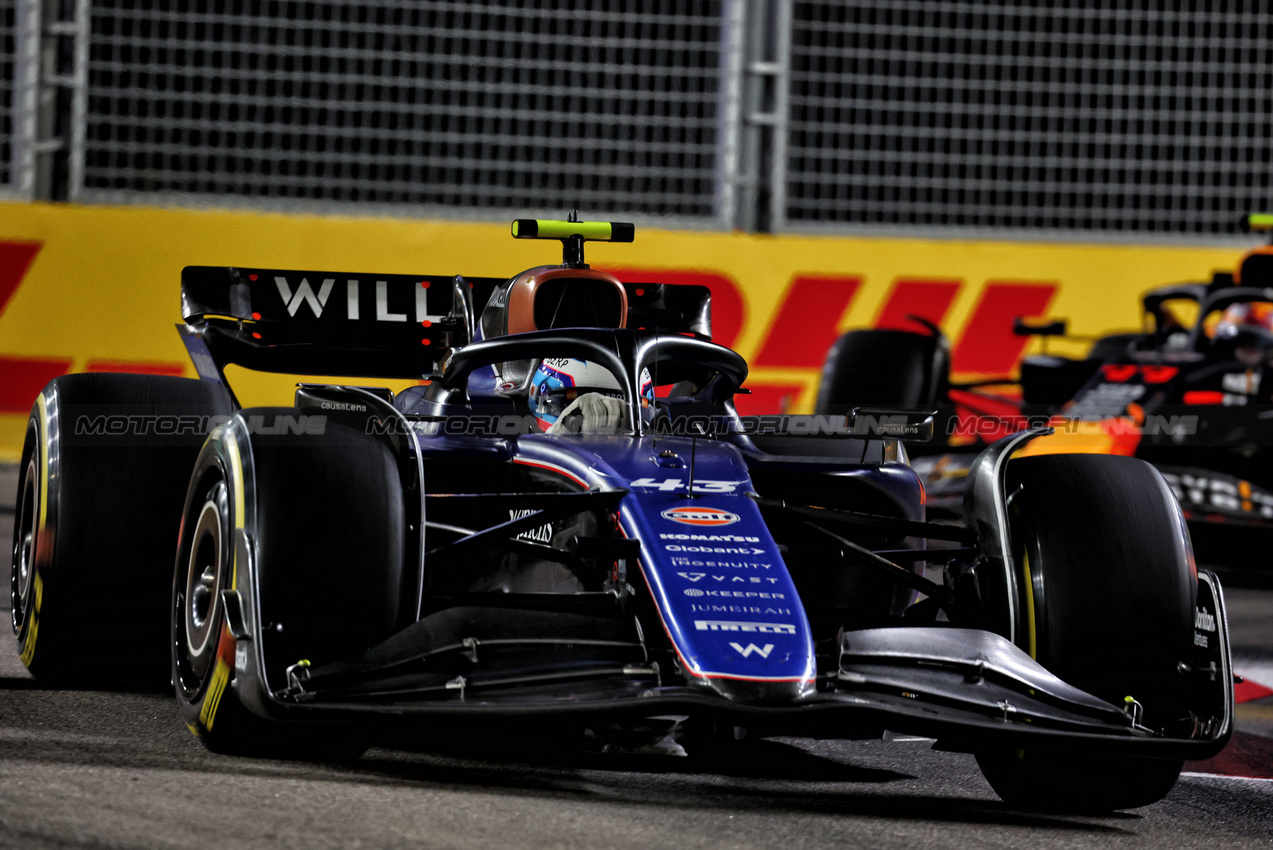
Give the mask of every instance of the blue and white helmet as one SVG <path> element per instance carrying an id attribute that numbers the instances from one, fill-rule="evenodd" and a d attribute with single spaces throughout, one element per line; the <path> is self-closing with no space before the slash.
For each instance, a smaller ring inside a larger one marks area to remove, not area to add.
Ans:
<path id="1" fill-rule="evenodd" d="M 613 398 L 624 399 L 624 392 L 618 381 L 608 369 L 594 362 L 572 358 L 545 358 L 531 379 L 528 401 L 531 410 L 544 430 L 555 424 L 563 411 L 580 396 L 590 393 L 598 393 Z M 654 405 L 654 386 L 648 369 L 643 369 L 639 386 L 643 419 L 647 410 L 652 412 Z"/>

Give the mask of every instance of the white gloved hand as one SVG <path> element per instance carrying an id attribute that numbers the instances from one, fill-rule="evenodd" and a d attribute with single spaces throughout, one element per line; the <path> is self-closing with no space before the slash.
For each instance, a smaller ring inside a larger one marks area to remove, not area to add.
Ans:
<path id="1" fill-rule="evenodd" d="M 569 433 L 596 434 L 616 434 L 624 427 L 626 406 L 621 399 L 612 398 L 598 393 L 588 393 L 575 399 L 562 413 L 554 424 L 549 427 L 547 434 L 554 435 Z"/>

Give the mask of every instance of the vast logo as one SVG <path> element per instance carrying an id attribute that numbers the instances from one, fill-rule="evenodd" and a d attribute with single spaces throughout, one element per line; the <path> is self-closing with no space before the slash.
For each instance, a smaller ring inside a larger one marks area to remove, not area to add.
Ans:
<path id="1" fill-rule="evenodd" d="M 740 521 L 739 516 L 726 510 L 706 507 L 679 507 L 663 511 L 661 517 L 683 524 L 700 527 L 713 527 L 729 525 Z"/>

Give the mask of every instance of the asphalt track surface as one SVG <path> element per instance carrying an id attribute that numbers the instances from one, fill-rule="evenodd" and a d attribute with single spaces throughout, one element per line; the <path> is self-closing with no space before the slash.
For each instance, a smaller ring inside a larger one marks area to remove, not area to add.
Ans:
<path id="1" fill-rule="evenodd" d="M 330 764 L 234 758 L 211 754 L 184 728 L 171 695 L 46 689 L 27 676 L 10 639 L 0 641 L 0 848 L 431 848 L 712 848 L 1114 847 L 1273 847 L 1273 696 L 1241 703 L 1234 745 L 1210 764 L 1192 764 L 1168 798 L 1147 808 L 1101 817 L 1039 816 L 1012 810 L 994 796 L 970 756 L 932 752 L 928 740 L 900 737 L 871 742 L 747 741 L 686 757 L 601 756 L 528 734 L 502 737 L 441 735 L 405 746 L 388 740 L 352 763 Z M 1273 686 L 1273 569 L 1239 588 L 1231 575 L 1226 586 L 1237 670 Z M 0 553 L 9 551 L 15 473 L 0 466 Z M 7 559 L 0 558 L 0 588 L 7 588 Z"/>

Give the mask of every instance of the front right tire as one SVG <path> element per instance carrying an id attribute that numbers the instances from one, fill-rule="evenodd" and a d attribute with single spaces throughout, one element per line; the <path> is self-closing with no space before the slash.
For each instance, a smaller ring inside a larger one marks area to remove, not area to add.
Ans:
<path id="1" fill-rule="evenodd" d="M 1144 461 L 1124 457 L 1070 454 L 1019 458 L 1008 465 L 1009 521 L 1018 573 L 1019 646 L 1061 679 L 1121 708 L 1129 696 L 1143 706 L 1142 724 L 1157 732 L 1180 735 L 1189 727 L 1188 685 L 1179 665 L 1191 657 L 1197 578 L 1189 538 L 1174 497 L 1160 474 Z M 1184 763 L 1178 760 L 1157 760 L 1003 747 L 978 752 L 976 760 L 993 789 L 1009 804 L 1028 810 L 1085 813 L 1140 807 L 1161 799 L 1175 784 Z"/>

